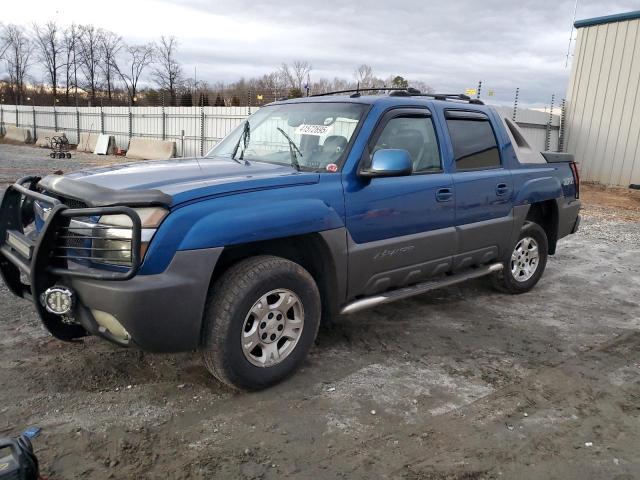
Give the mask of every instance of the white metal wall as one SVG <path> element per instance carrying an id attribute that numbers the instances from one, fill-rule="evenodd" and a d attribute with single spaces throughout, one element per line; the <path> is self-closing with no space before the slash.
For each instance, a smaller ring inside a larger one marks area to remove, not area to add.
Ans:
<path id="1" fill-rule="evenodd" d="M 249 112 L 247 107 L 143 107 L 78 107 L 70 107 L 14 106 L 0 105 L 0 131 L 8 124 L 32 129 L 32 135 L 37 136 L 39 130 L 51 130 L 64 131 L 71 144 L 77 144 L 79 132 L 103 133 L 114 135 L 118 147 L 127 148 L 130 137 L 135 136 L 172 140 L 176 142 L 178 156 L 195 156 L 205 153 L 236 126 L 246 118 Z"/>
<path id="2" fill-rule="evenodd" d="M 127 148 L 130 136 L 137 136 L 171 140 L 176 142 L 178 156 L 196 156 L 206 152 L 247 117 L 249 111 L 247 107 L 134 107 L 78 107 L 65 107 L 17 106 L 0 105 L 0 130 L 8 124 L 31 128 L 33 136 L 37 136 L 39 129 L 64 131 L 71 144 L 77 144 L 79 132 L 105 133 L 115 136 L 117 147 Z M 548 134 L 550 150 L 557 150 L 560 117 L 556 115 L 551 117 L 546 113 L 532 110 L 518 109 L 516 119 L 532 147 L 541 151 L 545 150 Z M 513 109 L 505 107 L 495 107 L 503 114 L 511 117 Z"/>
<path id="3" fill-rule="evenodd" d="M 584 180 L 596 181 L 604 184 L 628 186 L 633 183 L 640 184 L 640 18 L 579 28 L 567 97 L 566 132 L 566 151 L 574 153 L 581 166 L 581 175 Z"/>
<path id="4" fill-rule="evenodd" d="M 524 109 L 517 109 L 516 114 L 515 121 L 523 132 L 529 144 L 533 150 L 542 151 L 558 151 L 561 116 L 555 113 L 551 115 L 549 113 L 536 110 Z M 513 119 L 513 107 L 494 107 L 499 113 L 509 118 Z M 547 135 L 548 137 L 548 148 L 547 147 Z"/>

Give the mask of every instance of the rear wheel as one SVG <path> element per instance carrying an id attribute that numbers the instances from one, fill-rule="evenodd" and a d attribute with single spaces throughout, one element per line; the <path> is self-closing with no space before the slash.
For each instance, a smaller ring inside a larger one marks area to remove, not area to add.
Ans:
<path id="1" fill-rule="evenodd" d="M 493 276 L 494 286 L 502 291 L 515 294 L 529 291 L 537 284 L 543 273 L 546 266 L 548 255 L 548 241 L 545 231 L 536 223 L 528 221 L 523 225 L 518 239 L 508 257 L 503 261 L 504 269 Z"/>
<path id="2" fill-rule="evenodd" d="M 229 269 L 215 282 L 210 293 L 205 314 L 202 352 L 205 364 L 211 373 L 222 382 L 235 388 L 255 390 L 268 387 L 287 377 L 299 366 L 314 342 L 320 322 L 320 296 L 315 282 L 309 273 L 299 265 L 283 258 L 271 256 L 258 256 L 240 262 Z"/>

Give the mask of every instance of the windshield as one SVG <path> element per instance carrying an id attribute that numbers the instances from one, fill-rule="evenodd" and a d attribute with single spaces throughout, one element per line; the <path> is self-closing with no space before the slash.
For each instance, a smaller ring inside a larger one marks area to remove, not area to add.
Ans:
<path id="1" fill-rule="evenodd" d="M 311 170 L 336 171 L 346 149 L 365 111 L 366 105 L 351 103 L 319 103 L 276 104 L 262 108 L 235 129 L 208 153 L 206 157 L 223 156 L 246 160 L 289 165 L 302 170 Z"/>

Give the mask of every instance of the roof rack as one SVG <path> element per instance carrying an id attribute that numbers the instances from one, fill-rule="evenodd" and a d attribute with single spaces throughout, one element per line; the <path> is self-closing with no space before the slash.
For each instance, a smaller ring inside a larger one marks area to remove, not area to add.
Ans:
<path id="1" fill-rule="evenodd" d="M 484 105 L 484 103 L 479 99 L 474 99 L 464 94 L 423 93 L 413 87 L 401 88 L 378 87 L 376 88 L 360 88 L 335 91 L 311 95 L 311 97 L 317 97 L 341 94 L 351 94 L 350 97 L 355 98 L 360 97 L 362 92 L 375 92 L 384 91 L 389 92 L 389 96 L 395 96 L 412 97 L 416 96 L 429 97 L 434 99 L 443 101 L 452 100 L 464 101 L 471 104 Z"/>
<path id="2" fill-rule="evenodd" d="M 414 88 L 380 87 L 375 87 L 373 88 L 360 88 L 350 89 L 335 91 L 328 92 L 311 95 L 313 97 L 327 96 L 331 95 L 352 93 L 351 97 L 356 98 L 360 96 L 361 92 L 388 91 L 393 92 L 406 92 L 407 94 L 418 95 L 422 92 Z"/>

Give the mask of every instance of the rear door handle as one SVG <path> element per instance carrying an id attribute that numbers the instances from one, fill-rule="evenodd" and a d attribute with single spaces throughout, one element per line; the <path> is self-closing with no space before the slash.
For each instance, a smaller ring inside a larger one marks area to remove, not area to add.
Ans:
<path id="1" fill-rule="evenodd" d="M 496 186 L 496 193 L 498 196 L 502 196 L 508 193 L 509 192 L 509 188 L 507 184 L 503 183 L 501 183 Z"/>
<path id="2" fill-rule="evenodd" d="M 439 202 L 446 202 L 450 200 L 453 196 L 453 192 L 451 188 L 442 188 L 436 191 L 436 200 Z"/>

